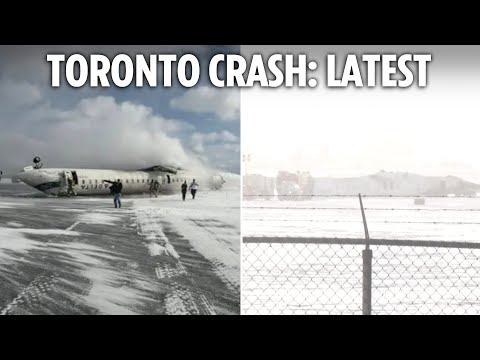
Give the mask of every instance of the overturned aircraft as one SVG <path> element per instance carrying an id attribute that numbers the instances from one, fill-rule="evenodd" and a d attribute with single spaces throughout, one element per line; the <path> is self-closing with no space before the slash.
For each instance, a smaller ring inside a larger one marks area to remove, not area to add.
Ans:
<path id="1" fill-rule="evenodd" d="M 68 192 L 68 183 L 72 181 L 76 195 L 109 195 L 111 183 L 106 182 L 121 180 L 123 187 L 122 194 L 137 194 L 148 193 L 151 182 L 158 181 L 159 185 L 158 193 L 170 194 L 180 191 L 181 185 L 185 180 L 189 184 L 195 179 L 200 186 L 215 190 L 220 189 L 225 182 L 221 175 L 197 175 L 178 167 L 158 165 L 143 169 L 133 171 L 98 169 L 75 169 L 57 168 L 43 169 L 40 159 L 38 157 L 33 160 L 35 165 L 24 168 L 16 177 L 28 185 L 49 195 L 66 196 Z"/>

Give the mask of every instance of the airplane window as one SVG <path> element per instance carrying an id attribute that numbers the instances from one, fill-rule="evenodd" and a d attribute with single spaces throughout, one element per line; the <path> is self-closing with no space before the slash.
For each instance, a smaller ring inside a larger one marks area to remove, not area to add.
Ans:
<path id="1" fill-rule="evenodd" d="M 140 183 L 140 179 L 137 179 L 137 183 Z"/>
<path id="2" fill-rule="evenodd" d="M 98 180 L 96 178 L 95 183 L 96 184 L 98 184 Z"/>
<path id="3" fill-rule="evenodd" d="M 82 184 L 85 185 L 85 180 L 82 180 Z"/>
<path id="4" fill-rule="evenodd" d="M 126 183 L 129 183 L 128 179 L 127 178 Z"/>
<path id="5" fill-rule="evenodd" d="M 145 179 L 142 179 L 142 183 L 145 183 Z"/>

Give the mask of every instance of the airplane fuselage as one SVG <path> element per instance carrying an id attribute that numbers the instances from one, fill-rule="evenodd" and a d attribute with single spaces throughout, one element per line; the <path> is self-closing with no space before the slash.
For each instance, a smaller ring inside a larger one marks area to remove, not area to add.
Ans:
<path id="1" fill-rule="evenodd" d="M 79 195 L 109 195 L 111 184 L 104 181 L 116 181 L 120 179 L 123 186 L 122 194 L 137 194 L 148 193 L 150 188 L 151 182 L 156 180 L 159 184 L 158 192 L 164 194 L 179 192 L 182 184 L 186 180 L 188 185 L 195 179 L 201 188 L 219 189 L 224 182 L 223 178 L 217 175 L 205 176 L 200 175 L 196 176 L 186 171 L 182 170 L 175 173 L 169 173 L 158 171 L 129 171 L 94 169 L 36 169 L 31 167 L 25 169 L 16 176 L 25 183 L 47 194 L 52 195 L 63 196 L 67 195 L 68 183 L 69 178 L 72 180 L 75 192 Z"/>

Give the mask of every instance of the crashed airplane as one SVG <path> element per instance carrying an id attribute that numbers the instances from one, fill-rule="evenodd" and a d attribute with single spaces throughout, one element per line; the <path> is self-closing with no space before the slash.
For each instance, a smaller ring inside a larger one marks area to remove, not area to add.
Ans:
<path id="1" fill-rule="evenodd" d="M 47 168 L 43 169 L 40 158 L 36 157 L 33 161 L 35 165 L 24 168 L 16 177 L 28 185 L 49 195 L 62 196 L 67 196 L 69 180 L 73 182 L 75 192 L 79 195 L 109 195 L 111 184 L 107 182 L 120 180 L 123 185 L 122 194 L 139 194 L 148 193 L 151 182 L 159 181 L 159 193 L 170 194 L 180 191 L 181 184 L 185 181 L 189 184 L 195 179 L 200 186 L 215 190 L 220 189 L 225 182 L 221 175 L 197 175 L 178 167 L 159 165 L 134 171 L 95 169 L 83 169 Z"/>

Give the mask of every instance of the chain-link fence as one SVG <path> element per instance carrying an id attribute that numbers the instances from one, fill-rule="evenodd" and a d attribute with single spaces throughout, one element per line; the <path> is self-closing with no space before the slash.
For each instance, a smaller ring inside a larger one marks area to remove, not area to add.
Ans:
<path id="1" fill-rule="evenodd" d="M 259 237 L 245 237 L 243 243 L 242 314 L 437 314 L 480 314 L 480 243 L 391 240 Z"/>

